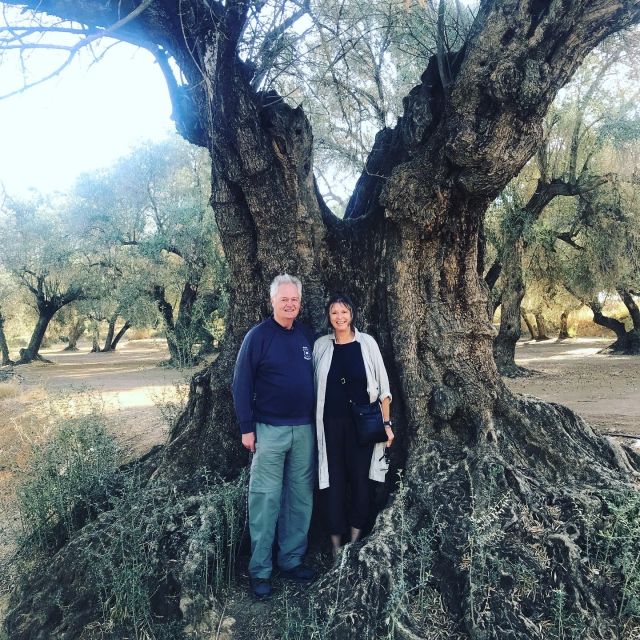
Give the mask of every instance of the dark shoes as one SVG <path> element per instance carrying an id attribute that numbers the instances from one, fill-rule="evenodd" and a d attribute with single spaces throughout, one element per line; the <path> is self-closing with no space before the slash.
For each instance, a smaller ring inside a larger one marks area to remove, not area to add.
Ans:
<path id="1" fill-rule="evenodd" d="M 304 584 L 309 584 L 316 578 L 317 574 L 315 570 L 305 565 L 301 564 L 289 570 L 280 570 L 279 574 L 282 579 Z M 272 594 L 272 588 L 270 579 L 256 578 L 251 578 L 250 583 L 251 593 L 256 600 L 262 600 L 270 598 Z"/>
<path id="2" fill-rule="evenodd" d="M 301 564 L 291 569 L 285 570 L 280 569 L 280 574 L 283 579 L 301 583 L 310 583 L 316 578 L 317 574 L 315 570 L 303 564 Z"/>
<path id="3" fill-rule="evenodd" d="M 267 599 L 272 595 L 272 589 L 270 579 L 252 578 L 251 577 L 250 582 L 252 595 L 258 600 Z"/>

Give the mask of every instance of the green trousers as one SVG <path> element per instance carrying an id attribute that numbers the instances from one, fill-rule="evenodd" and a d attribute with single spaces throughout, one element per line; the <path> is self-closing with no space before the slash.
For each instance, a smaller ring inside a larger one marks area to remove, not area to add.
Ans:
<path id="1" fill-rule="evenodd" d="M 315 435 L 311 424 L 291 426 L 276 426 L 256 423 L 256 451 L 252 459 L 249 487 L 249 523 L 251 542 L 251 557 L 249 565 L 249 573 L 252 578 L 270 579 L 272 568 L 272 549 L 277 527 L 278 551 L 277 561 L 279 568 L 286 570 L 294 568 L 301 563 L 307 548 L 307 538 L 312 509 L 315 461 Z"/>

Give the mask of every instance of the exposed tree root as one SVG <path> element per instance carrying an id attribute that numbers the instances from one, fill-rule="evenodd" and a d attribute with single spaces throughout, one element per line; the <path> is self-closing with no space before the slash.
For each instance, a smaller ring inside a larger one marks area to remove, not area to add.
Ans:
<path id="1" fill-rule="evenodd" d="M 599 351 L 599 353 L 609 355 L 640 355 L 640 332 L 633 330 L 628 332 L 627 332 L 624 338 L 620 338 L 610 345 Z"/>
<path id="2" fill-rule="evenodd" d="M 501 376 L 509 378 L 532 377 L 539 374 L 539 372 L 535 370 L 526 368 L 515 364 L 506 365 L 498 366 L 498 370 Z"/>
<path id="3" fill-rule="evenodd" d="M 491 430 L 498 441 L 479 442 L 463 451 L 442 441 L 427 444 L 414 473 L 403 480 L 392 504 L 380 515 L 374 531 L 365 542 L 348 547 L 340 565 L 324 576 L 317 588 L 317 598 L 330 614 L 334 636 L 348 638 L 357 628 L 359 637 L 376 638 L 393 628 L 398 637 L 427 639 L 463 635 L 474 639 L 535 638 L 632 638 L 626 634 L 637 611 L 638 568 L 623 558 L 639 558 L 640 542 L 632 533 L 640 502 L 637 492 L 638 457 L 611 440 L 596 435 L 589 426 L 564 407 L 512 396 L 499 403 Z M 622 535 L 621 512 L 626 513 L 627 536 Z"/>
<path id="4" fill-rule="evenodd" d="M 20 358 L 16 363 L 15 361 L 15 366 L 21 365 L 28 364 L 32 362 L 40 362 L 46 364 L 56 364 L 50 360 L 45 358 L 39 354 L 34 354 L 31 358 L 27 358 L 26 349 L 20 349 Z"/>

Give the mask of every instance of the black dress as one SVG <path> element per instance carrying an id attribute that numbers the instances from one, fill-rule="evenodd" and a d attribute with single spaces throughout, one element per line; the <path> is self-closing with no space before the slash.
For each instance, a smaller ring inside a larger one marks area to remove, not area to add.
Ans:
<path id="1" fill-rule="evenodd" d="M 356 439 L 355 425 L 351 414 L 350 401 L 360 404 L 369 404 L 365 367 L 360 342 L 354 341 L 346 344 L 335 344 L 327 379 L 324 409 L 324 423 L 329 479 L 329 486 L 325 491 L 328 526 L 331 534 L 340 535 L 347 531 L 349 526 L 359 529 L 365 528 L 369 517 L 370 503 L 369 471 L 374 444 L 360 445 Z M 350 488 L 351 498 L 349 508 L 347 502 L 347 484 Z"/>

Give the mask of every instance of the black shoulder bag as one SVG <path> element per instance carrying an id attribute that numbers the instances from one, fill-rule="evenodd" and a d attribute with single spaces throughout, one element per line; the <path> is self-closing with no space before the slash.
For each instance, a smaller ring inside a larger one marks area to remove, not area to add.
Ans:
<path id="1" fill-rule="evenodd" d="M 373 443 L 386 442 L 388 438 L 383 422 L 383 418 L 379 402 L 368 404 L 356 404 L 351 401 L 351 409 L 356 428 L 356 436 L 359 444 L 364 445 Z"/>
<path id="2" fill-rule="evenodd" d="M 365 445 L 382 442 L 386 442 L 388 438 L 383 422 L 383 418 L 380 405 L 378 401 L 368 404 L 359 404 L 352 401 L 350 392 L 349 397 L 350 407 L 356 428 L 356 439 L 360 445 Z M 340 382 L 346 383 L 345 377 Z"/>

